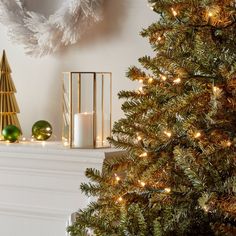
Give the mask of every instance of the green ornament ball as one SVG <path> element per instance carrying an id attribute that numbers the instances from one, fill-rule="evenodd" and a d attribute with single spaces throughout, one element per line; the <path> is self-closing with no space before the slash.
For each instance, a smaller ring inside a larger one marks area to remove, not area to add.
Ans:
<path id="1" fill-rule="evenodd" d="M 5 129 L 2 130 L 2 134 L 4 138 L 4 140 L 11 142 L 15 142 L 18 141 L 19 137 L 20 139 L 21 133 L 21 132 L 19 128 L 13 125 L 9 125 L 3 128 Z"/>
<path id="2" fill-rule="evenodd" d="M 52 128 L 51 124 L 47 121 L 43 120 L 40 120 L 36 122 L 32 127 L 32 135 L 36 140 L 40 141 L 44 141 L 50 138 L 52 134 Z"/>

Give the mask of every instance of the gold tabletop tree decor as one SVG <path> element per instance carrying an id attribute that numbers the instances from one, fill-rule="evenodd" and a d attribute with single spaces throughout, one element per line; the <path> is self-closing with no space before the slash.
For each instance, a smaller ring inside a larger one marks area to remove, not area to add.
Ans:
<path id="1" fill-rule="evenodd" d="M 112 103 L 111 101 L 112 97 L 111 93 L 112 79 L 112 72 L 63 72 L 63 116 L 62 139 L 65 146 L 69 146 L 71 148 L 100 148 L 111 147 L 106 138 L 111 136 L 111 119 Z"/>
<path id="2" fill-rule="evenodd" d="M 4 49 L 0 65 L 0 140 L 3 140 L 2 131 L 5 127 L 9 125 L 13 125 L 20 129 L 21 130 L 20 124 L 17 115 L 20 111 L 15 97 L 16 89 L 13 82 L 11 75 L 11 69 L 8 62 L 5 51 Z"/>

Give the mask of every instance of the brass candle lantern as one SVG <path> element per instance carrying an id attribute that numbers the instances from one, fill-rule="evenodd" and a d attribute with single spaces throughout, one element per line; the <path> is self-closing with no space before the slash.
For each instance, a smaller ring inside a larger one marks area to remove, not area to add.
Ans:
<path id="1" fill-rule="evenodd" d="M 112 101 L 112 73 L 108 72 L 63 72 L 63 116 L 62 139 L 65 146 L 69 146 L 71 148 L 102 148 L 111 147 L 106 138 L 111 136 L 111 123 Z"/>

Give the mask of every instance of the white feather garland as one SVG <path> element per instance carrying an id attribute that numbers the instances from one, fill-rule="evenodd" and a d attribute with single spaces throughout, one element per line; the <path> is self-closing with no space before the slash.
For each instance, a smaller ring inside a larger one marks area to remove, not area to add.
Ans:
<path id="1" fill-rule="evenodd" d="M 71 44 L 76 44 L 86 29 L 94 23 L 102 20 L 102 6 L 103 0 L 65 0 L 60 8 L 52 15 L 47 18 L 41 14 L 27 10 L 24 7 L 21 0 L 0 0 L 0 22 L 8 27 L 10 37 L 13 41 L 24 45 L 27 54 L 38 57 L 41 57 L 55 52 L 61 48 Z"/>

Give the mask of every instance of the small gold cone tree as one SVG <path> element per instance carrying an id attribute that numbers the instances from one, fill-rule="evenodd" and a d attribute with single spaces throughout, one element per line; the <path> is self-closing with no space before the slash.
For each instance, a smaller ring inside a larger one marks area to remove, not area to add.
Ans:
<path id="1" fill-rule="evenodd" d="M 13 125 L 17 127 L 21 130 L 20 124 L 17 115 L 18 112 L 19 114 L 19 108 L 15 97 L 16 89 L 13 82 L 11 75 L 11 69 L 8 62 L 5 51 L 4 49 L 0 65 L 0 138 L 2 141 L 2 130 L 8 125 Z"/>

